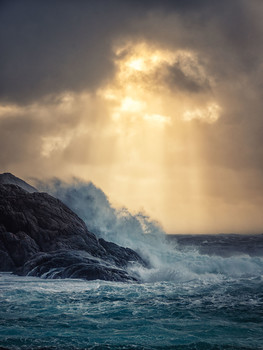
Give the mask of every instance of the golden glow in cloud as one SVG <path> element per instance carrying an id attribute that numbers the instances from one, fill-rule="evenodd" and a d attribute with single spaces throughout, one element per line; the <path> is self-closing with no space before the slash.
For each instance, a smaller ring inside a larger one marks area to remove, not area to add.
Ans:
<path id="1" fill-rule="evenodd" d="M 4 29 L 2 47 L 0 125 L 0 172 L 8 171 L 30 182 L 30 177 L 42 178 L 55 176 L 67 181 L 73 176 L 92 181 L 106 193 L 111 201 L 137 211 L 143 209 L 150 215 L 161 222 L 169 233 L 201 233 L 262 231 L 263 180 L 262 113 L 262 46 L 260 40 L 262 36 L 262 1 L 235 1 L 231 6 L 226 0 L 214 6 L 206 6 L 207 2 L 189 1 L 191 5 L 170 6 L 172 2 L 143 1 L 138 6 L 131 1 L 122 1 L 117 11 L 113 1 L 107 1 L 107 11 L 92 1 L 83 1 L 84 11 L 69 4 L 62 6 L 60 15 L 56 16 L 44 1 L 27 2 L 30 9 L 22 16 L 15 5 L 6 6 L 1 23 Z M 38 3 L 32 13 L 32 4 Z"/>
<path id="2" fill-rule="evenodd" d="M 198 138 L 195 131 L 195 122 L 211 124 L 216 123 L 220 116 L 221 107 L 202 86 L 213 83 L 194 52 L 178 50 L 172 51 L 154 47 L 145 43 L 129 44 L 116 48 L 115 64 L 116 72 L 114 78 L 94 94 L 84 92 L 80 94 L 66 93 L 56 97 L 55 103 L 48 100 L 43 104 L 34 104 L 26 107 L 6 106 L 0 110 L 3 114 L 29 115 L 32 120 L 36 114 L 44 130 L 38 138 L 40 162 L 34 168 L 35 176 L 41 176 L 43 166 L 51 176 L 67 177 L 71 175 L 92 181 L 103 189 L 115 203 L 128 206 L 130 210 L 139 210 L 143 209 L 163 224 L 165 229 L 171 232 L 205 232 L 205 214 L 202 196 L 204 187 Z M 185 220 L 190 210 L 193 223 Z M 198 93 L 192 93 L 198 88 Z"/>
<path id="3" fill-rule="evenodd" d="M 113 168 L 115 175 L 115 180 L 108 184 L 108 193 L 120 203 L 124 203 L 134 210 L 143 207 L 159 220 L 171 231 L 173 227 L 182 232 L 189 231 L 188 227 L 193 226 L 185 219 L 191 207 L 196 227 L 201 227 L 205 214 L 203 210 L 202 193 L 204 185 L 201 171 L 199 167 L 200 159 L 199 142 L 195 135 L 194 128 L 189 127 L 189 123 L 196 120 L 202 123 L 214 123 L 219 119 L 221 110 L 218 103 L 205 92 L 198 94 L 183 90 L 180 85 L 186 82 L 195 86 L 205 85 L 208 81 L 212 85 L 213 81 L 206 73 L 197 56 L 194 52 L 178 50 L 174 52 L 154 47 L 145 43 L 133 44 L 128 44 L 116 49 L 116 75 L 113 81 L 98 92 L 99 96 L 109 105 L 109 122 L 116 134 L 116 144 Z M 169 80 L 174 68 L 179 80 L 178 83 L 176 74 L 172 86 Z M 167 154 L 175 151 L 176 156 L 168 160 Z M 178 213 L 175 224 L 173 219 L 174 215 L 171 211 Z"/>
<path id="4" fill-rule="evenodd" d="M 188 110 L 184 113 L 183 118 L 186 121 L 190 121 L 194 119 L 201 120 L 205 121 L 209 123 L 213 123 L 217 121 L 220 115 L 220 109 L 221 109 L 217 104 L 213 103 L 209 104 L 206 108 L 200 109 L 199 108 L 191 110 Z"/>
<path id="5" fill-rule="evenodd" d="M 149 122 L 157 122 L 167 124 L 171 124 L 172 120 L 179 119 L 186 121 L 197 119 L 203 122 L 214 123 L 220 116 L 220 106 L 213 100 L 205 102 L 179 90 L 176 91 L 168 85 L 169 75 L 168 69 L 174 66 L 186 80 L 192 81 L 193 84 L 203 84 L 210 79 L 206 74 L 201 64 L 199 64 L 197 56 L 194 52 L 178 50 L 174 52 L 150 46 L 145 43 L 138 44 L 128 44 L 116 49 L 116 59 L 117 73 L 114 81 L 104 88 L 99 91 L 100 96 L 113 103 L 113 109 L 112 118 L 116 121 L 120 122 L 119 118 L 136 118 L 138 122 L 146 121 Z M 176 77 L 174 83 L 177 84 Z"/>

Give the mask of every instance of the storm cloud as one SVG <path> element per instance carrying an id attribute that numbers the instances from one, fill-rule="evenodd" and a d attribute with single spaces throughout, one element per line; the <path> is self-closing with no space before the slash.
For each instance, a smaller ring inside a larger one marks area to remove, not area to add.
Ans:
<path id="1" fill-rule="evenodd" d="M 23 1 L 1 1 L 1 18 L 0 25 L 1 39 L 0 43 L 1 55 L 1 69 L 0 73 L 1 87 L 1 100 L 22 103 L 31 102 L 43 96 L 66 91 L 77 91 L 94 89 L 103 81 L 111 77 L 114 70 L 112 59 L 113 54 L 111 45 L 114 37 L 118 36 L 121 30 L 126 29 L 129 10 L 122 1 L 76 1 L 36 1 L 27 0 Z M 137 15 L 131 13 L 132 17 Z"/>
<path id="2" fill-rule="evenodd" d="M 263 5 L 261 0 L 185 1 L 181 0 L 109 1 L 47 1 L 0 1 L 0 166 L 3 171 L 12 171 L 21 176 L 49 177 L 56 176 L 66 179 L 75 176 L 94 181 L 116 201 L 133 209 L 142 206 L 163 224 L 169 232 L 261 232 L 263 224 L 261 210 L 263 203 L 263 107 L 262 92 L 263 70 L 262 58 L 263 52 Z"/>

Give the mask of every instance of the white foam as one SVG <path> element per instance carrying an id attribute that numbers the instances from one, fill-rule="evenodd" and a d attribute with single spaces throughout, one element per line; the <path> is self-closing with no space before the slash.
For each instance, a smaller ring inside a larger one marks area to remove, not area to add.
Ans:
<path id="1" fill-rule="evenodd" d="M 144 281 L 148 282 L 165 281 L 188 281 L 200 279 L 204 281 L 211 280 L 218 280 L 226 277 L 233 278 L 238 278 L 244 276 L 263 276 L 263 259 L 258 257 L 252 257 L 245 255 L 227 257 L 213 256 L 200 254 L 197 249 L 189 248 L 183 251 L 178 249 L 175 243 L 166 240 L 165 233 L 157 223 L 153 221 L 146 215 L 142 213 L 131 214 L 126 208 L 118 210 L 112 206 L 104 192 L 92 184 L 79 181 L 75 179 L 71 184 L 64 183 L 59 180 L 52 180 L 48 183 L 37 184 L 53 195 L 59 198 L 80 216 L 85 222 L 88 228 L 99 236 L 107 240 L 135 250 L 145 259 L 149 261 L 152 267 L 151 269 L 145 269 L 135 264 L 129 267 L 130 272 L 138 276 Z"/>

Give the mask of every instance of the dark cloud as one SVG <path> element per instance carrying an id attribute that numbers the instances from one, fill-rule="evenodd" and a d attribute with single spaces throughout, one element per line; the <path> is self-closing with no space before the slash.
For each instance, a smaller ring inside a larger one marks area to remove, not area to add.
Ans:
<path id="1" fill-rule="evenodd" d="M 165 82 L 172 90 L 175 89 L 179 89 L 180 91 L 192 93 L 197 93 L 205 91 L 208 91 L 210 87 L 209 84 L 208 80 L 203 81 L 200 79 L 189 76 L 184 73 L 178 64 L 173 64 L 175 65 L 169 65 L 166 67 Z"/>
<path id="2" fill-rule="evenodd" d="M 0 49 L 1 53 L 0 64 L 0 95 L 2 100 L 7 100 L 21 103 L 31 101 L 44 95 L 66 91 L 78 91 L 95 88 L 112 76 L 114 69 L 113 63 L 112 40 L 127 27 L 127 19 L 135 15 L 127 9 L 122 1 L 61 1 L 57 0 L 39 1 L 25 0 L 23 1 L 2 1 L 0 16 Z"/>
<path id="3" fill-rule="evenodd" d="M 19 104 L 24 106 L 21 114 L 14 112 L 0 116 L 0 168 L 6 171 L 23 168 L 23 173 L 38 170 L 40 174 L 46 165 L 60 177 L 64 165 L 79 164 L 107 165 L 114 161 L 114 148 L 119 146 L 114 133 L 108 126 L 108 111 L 102 109 L 96 114 L 100 101 L 94 102 L 97 89 L 111 80 L 115 73 L 113 44 L 144 41 L 151 45 L 172 51 L 181 50 L 189 51 L 198 57 L 198 62 L 205 71 L 205 78 L 199 79 L 187 74 L 178 63 L 163 65 L 162 70 L 153 77 L 149 77 L 150 85 L 154 84 L 154 80 L 169 87 L 172 99 L 185 94 L 188 100 L 192 98 L 192 105 L 199 101 L 202 106 L 214 101 L 222 108 L 221 116 L 216 123 L 210 125 L 198 120 L 191 121 L 198 157 L 191 162 L 199 165 L 206 184 L 203 189 L 203 195 L 228 202 L 257 206 L 263 196 L 263 120 L 262 116 L 263 46 L 263 4 L 261 0 L 148 0 L 120 0 L 62 1 L 10 0 L 0 2 L 0 104 Z M 169 125 L 171 135 L 165 139 L 166 151 L 167 167 L 177 167 L 176 159 L 181 159 L 181 165 L 185 167 L 191 155 L 190 149 L 188 158 L 185 150 L 189 137 L 187 127 L 176 125 L 182 129 L 180 147 L 174 146 L 176 132 Z M 54 151 L 51 158 L 43 157 L 43 137 L 65 137 L 70 129 L 71 138 L 65 147 Z M 65 92 L 79 93 L 87 90 L 91 95 L 88 105 L 81 101 L 75 105 L 71 112 L 64 111 L 62 97 Z M 28 104 L 37 105 L 33 111 L 25 109 Z M 45 113 L 39 109 L 46 105 Z M 173 181 L 169 192 L 173 193 Z M 82 127 L 85 132 L 77 134 Z M 101 124 L 94 126 L 97 119 Z M 190 146 L 195 150 L 193 141 Z"/>
<path id="4" fill-rule="evenodd" d="M 223 8 L 227 6 L 226 1 L 219 2 L 216 0 L 186 0 L 188 1 L 182 0 L 128 0 L 127 2 L 131 3 L 149 11 L 158 10 L 162 10 L 166 12 L 174 11 L 188 14 L 196 11 L 201 14 L 206 10 L 211 11 L 211 10 L 216 11 L 223 7 Z M 238 0 L 232 0 L 230 6 L 228 1 L 228 7 L 236 4 Z"/>
<path id="5" fill-rule="evenodd" d="M 1 100 L 25 103 L 32 101 L 48 94 L 59 93 L 65 91 L 78 91 L 95 89 L 108 79 L 114 74 L 112 43 L 118 37 L 140 36 L 172 45 L 186 46 L 205 51 L 211 55 L 211 65 L 214 65 L 214 59 L 222 54 L 220 45 L 225 44 L 231 51 L 231 57 L 225 52 L 223 56 L 227 59 L 229 65 L 235 50 L 239 58 L 237 63 L 235 59 L 232 64 L 251 66 L 259 59 L 257 54 L 259 32 L 258 23 L 253 21 L 253 14 L 249 6 L 242 1 L 184 1 L 180 0 L 172 1 L 122 1 L 118 0 L 108 1 L 104 0 L 96 1 L 37 1 L 27 0 L 17 1 L 1 1 L 0 24 L 0 49 L 1 53 L 0 62 L 0 96 Z M 173 14 L 178 15 L 185 26 L 184 32 L 176 34 L 178 26 L 175 19 L 174 27 L 169 24 L 166 28 L 167 17 Z M 148 14 L 156 14 L 162 18 L 163 28 L 157 27 L 147 21 Z M 190 86 L 186 80 L 178 76 L 180 72 L 174 69 L 176 77 L 194 90 L 198 86 Z M 148 28 L 135 24 L 141 20 Z M 220 70 L 220 63 L 217 59 L 215 64 L 219 65 L 216 70 Z"/>
<path id="6" fill-rule="evenodd" d="M 259 136 L 263 127 L 261 82 L 263 78 L 263 68 L 261 60 L 263 49 L 262 39 L 263 35 L 263 27 L 261 19 L 263 12 L 263 3 L 257 0 L 249 1 L 233 1 L 191 1 L 179 2 L 165 1 L 161 4 L 157 1 L 145 1 L 144 4 L 156 6 L 161 10 L 148 16 L 146 20 L 138 23 L 138 30 L 144 31 L 145 37 L 154 42 L 158 42 L 172 49 L 189 49 L 202 57 L 207 74 L 214 82 L 211 88 L 207 80 L 203 86 L 186 76 L 177 66 L 169 67 L 170 81 L 183 90 L 194 91 L 200 91 L 204 88 L 211 89 L 212 95 L 223 108 L 222 116 L 213 128 L 200 124 L 200 143 L 204 144 L 203 151 L 204 157 L 209 157 L 209 162 L 227 167 L 248 167 L 253 166 L 261 169 L 263 138 Z"/>

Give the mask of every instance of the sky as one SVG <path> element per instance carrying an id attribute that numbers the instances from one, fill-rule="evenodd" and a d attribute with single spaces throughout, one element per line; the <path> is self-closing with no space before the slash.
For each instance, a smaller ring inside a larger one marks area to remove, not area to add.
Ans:
<path id="1" fill-rule="evenodd" d="M 133 212 L 142 211 L 159 221 L 167 233 L 252 233 L 263 232 L 263 60 L 263 2 L 259 0 L 91 0 L 87 1 L 79 0 L 0 0 L 0 172 L 10 172 L 25 179 L 36 178 L 41 180 L 56 177 L 69 182 L 73 177 L 92 182 L 104 191 L 115 206 L 125 206 Z"/>

